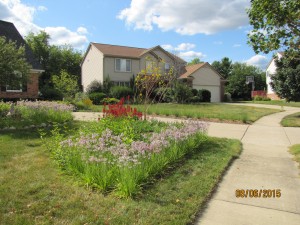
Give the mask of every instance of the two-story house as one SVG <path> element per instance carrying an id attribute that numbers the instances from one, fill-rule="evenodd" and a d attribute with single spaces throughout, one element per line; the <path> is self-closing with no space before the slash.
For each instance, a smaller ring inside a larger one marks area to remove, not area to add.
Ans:
<path id="1" fill-rule="evenodd" d="M 39 85 L 38 80 L 39 82 L 39 74 L 44 72 L 39 62 L 36 60 L 32 51 L 16 28 L 13 23 L 8 22 L 0 20 L 0 36 L 4 37 L 8 40 L 12 41 L 16 43 L 17 47 L 24 46 L 25 48 L 25 57 L 28 63 L 31 67 L 29 77 L 27 84 L 22 84 L 14 86 L 6 85 L 2 85 L 0 88 L 0 98 L 7 99 L 14 99 L 21 98 L 30 99 L 34 99 L 38 98 Z"/>
<path id="2" fill-rule="evenodd" d="M 267 68 L 266 73 L 267 92 L 267 97 L 271 98 L 273 100 L 278 100 L 280 99 L 277 95 L 272 88 L 270 83 L 272 82 L 272 75 L 276 74 L 276 72 L 277 66 L 276 68 L 275 58 L 273 58 L 270 62 Z M 283 53 L 282 52 L 278 52 L 277 55 L 278 58 L 280 59 L 283 55 Z"/>
<path id="3" fill-rule="evenodd" d="M 151 63 L 162 61 L 161 67 L 161 71 L 166 71 L 173 67 L 179 79 L 187 79 L 193 88 L 200 89 L 206 89 L 211 91 L 211 98 L 212 102 L 220 102 L 223 96 L 222 83 L 223 78 L 207 63 L 192 67 L 186 66 L 186 61 L 158 46 L 149 49 L 123 46 L 112 45 L 96 43 L 90 43 L 87 50 L 81 65 L 82 72 L 81 77 L 83 90 L 85 91 L 90 83 L 95 80 L 102 82 L 107 75 L 115 85 L 120 85 L 125 86 L 129 84 L 131 78 L 149 67 Z M 202 81 L 204 83 L 198 83 Z"/>

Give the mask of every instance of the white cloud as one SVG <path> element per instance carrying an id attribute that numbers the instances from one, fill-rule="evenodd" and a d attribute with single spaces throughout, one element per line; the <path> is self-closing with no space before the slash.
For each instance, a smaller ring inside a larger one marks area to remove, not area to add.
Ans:
<path id="1" fill-rule="evenodd" d="M 188 61 L 190 61 L 192 59 L 197 58 L 201 58 L 199 59 L 206 57 L 206 55 L 202 54 L 204 53 L 192 51 L 188 51 L 186 52 L 181 52 L 177 55 L 180 57 Z"/>
<path id="2" fill-rule="evenodd" d="M 86 37 L 83 35 L 78 34 L 80 33 L 74 32 L 73 32 L 64 27 L 47 27 L 43 30 L 45 30 L 45 32 L 49 34 L 51 38 L 50 43 L 51 44 L 58 45 L 62 45 L 67 44 L 71 45 L 76 48 L 83 48 L 83 45 L 88 41 Z"/>
<path id="3" fill-rule="evenodd" d="M 192 49 L 193 49 L 197 46 L 195 44 L 187 43 L 182 43 L 178 45 L 175 49 L 177 51 L 186 51 Z"/>
<path id="4" fill-rule="evenodd" d="M 78 27 L 77 30 L 78 33 L 81 34 L 88 34 L 88 30 L 84 27 Z"/>
<path id="5" fill-rule="evenodd" d="M 21 34 L 21 35 L 26 36 L 30 32 L 37 33 L 42 30 L 44 30 L 50 34 L 51 38 L 50 43 L 59 45 L 68 44 L 72 45 L 73 47 L 82 49 L 88 41 L 87 37 L 84 35 L 87 33 L 87 29 L 83 27 L 79 27 L 76 31 L 72 31 L 64 27 L 48 27 L 44 28 L 39 26 L 34 23 L 34 16 L 37 11 L 44 11 L 48 9 L 43 6 L 34 7 L 24 4 L 19 0 L 0 0 L 0 19 L 14 23 L 16 27 Z"/>
<path id="6" fill-rule="evenodd" d="M 249 59 L 245 61 L 248 65 L 251 65 L 256 66 L 262 69 L 263 70 L 265 70 L 267 66 L 269 61 L 267 57 L 262 55 L 256 55 L 254 56 Z"/>
<path id="7" fill-rule="evenodd" d="M 233 47 L 236 48 L 242 47 L 241 46 L 241 44 L 234 44 Z"/>
<path id="8" fill-rule="evenodd" d="M 187 61 L 189 61 L 195 58 L 203 58 L 207 56 L 203 54 L 204 53 L 193 51 L 188 51 L 197 47 L 195 46 L 197 45 L 190 43 L 181 43 L 175 47 L 169 44 L 161 45 L 163 49 L 170 51 L 176 55 L 186 60 Z"/>
<path id="9" fill-rule="evenodd" d="M 193 49 L 197 46 L 196 45 L 191 43 L 182 43 L 180 44 L 175 47 L 169 44 L 163 45 L 162 44 L 162 48 L 167 49 L 165 50 L 178 51 L 185 51 Z"/>
<path id="10" fill-rule="evenodd" d="M 40 11 L 47 11 L 48 9 L 44 6 L 38 6 L 37 10 L 38 9 Z"/>
<path id="11" fill-rule="evenodd" d="M 141 29 L 149 31 L 153 29 L 153 25 L 155 25 L 163 31 L 167 31 L 171 30 L 184 35 L 193 35 L 198 33 L 211 34 L 225 30 L 230 29 L 238 28 L 247 24 L 248 24 L 248 17 L 245 10 L 249 4 L 249 0 L 209 0 L 211 1 L 203 0 L 188 0 L 190 1 L 182 0 L 131 0 L 130 7 L 124 9 L 118 14 L 118 18 L 125 21 L 127 25 L 132 26 L 136 29 Z"/>

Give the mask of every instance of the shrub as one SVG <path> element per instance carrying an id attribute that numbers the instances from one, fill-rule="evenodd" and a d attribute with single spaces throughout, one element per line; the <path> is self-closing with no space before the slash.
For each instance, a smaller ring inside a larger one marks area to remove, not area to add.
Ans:
<path id="1" fill-rule="evenodd" d="M 41 98 L 45 100 L 62 100 L 63 98 L 63 94 L 58 90 L 49 86 L 45 86 L 42 90 L 41 88 Z"/>
<path id="2" fill-rule="evenodd" d="M 224 96 L 224 102 L 232 102 L 231 94 L 229 93 L 225 93 Z"/>
<path id="3" fill-rule="evenodd" d="M 192 91 L 193 96 L 197 96 L 198 95 L 198 91 L 199 90 L 195 89 L 190 90 Z"/>
<path id="4" fill-rule="evenodd" d="M 155 91 L 156 98 L 158 98 L 155 100 L 168 103 L 173 101 L 174 96 L 172 88 L 157 88 Z"/>
<path id="5" fill-rule="evenodd" d="M 119 99 L 123 98 L 121 97 L 133 96 L 133 92 L 131 88 L 123 86 L 113 86 L 110 91 L 110 93 L 111 97 Z"/>
<path id="6" fill-rule="evenodd" d="M 103 99 L 106 98 L 106 94 L 102 93 L 90 93 L 89 96 L 90 100 L 94 103 L 92 104 L 99 105 L 101 104 Z"/>
<path id="7" fill-rule="evenodd" d="M 74 105 L 75 105 L 77 110 L 86 110 L 90 108 L 93 104 L 93 102 L 88 98 L 86 98 L 81 101 L 75 102 Z"/>
<path id="8" fill-rule="evenodd" d="M 114 104 L 119 102 L 119 100 L 115 98 L 104 98 L 102 101 L 103 104 Z"/>
<path id="9" fill-rule="evenodd" d="M 190 98 L 189 101 L 189 102 L 194 103 L 201 102 L 201 98 L 198 96 L 194 96 Z M 197 92 L 198 92 L 198 91 L 197 90 Z"/>
<path id="10" fill-rule="evenodd" d="M 5 117 L 9 111 L 10 109 L 10 104 L 2 102 L 0 102 L 0 118 Z"/>
<path id="11" fill-rule="evenodd" d="M 82 92 L 79 92 L 75 94 L 74 102 L 78 102 L 83 101 L 83 100 L 88 98 L 88 95 L 87 94 Z"/>
<path id="12" fill-rule="evenodd" d="M 98 92 L 103 92 L 103 86 L 101 82 L 96 80 L 92 81 L 87 87 L 87 90 L 86 91 L 88 94 Z"/>
<path id="13" fill-rule="evenodd" d="M 210 91 L 205 89 L 201 89 L 200 91 L 199 89 L 199 97 L 200 97 L 202 102 L 211 102 L 211 93 Z"/>
<path id="14" fill-rule="evenodd" d="M 174 98 L 177 103 L 184 103 L 188 102 L 189 98 L 193 95 L 190 87 L 186 84 L 181 82 L 177 82 L 174 87 L 173 92 L 174 90 Z"/>
<path id="15" fill-rule="evenodd" d="M 253 100 L 256 101 L 270 101 L 271 99 L 267 97 L 263 96 L 258 96 L 258 95 L 254 97 Z"/>

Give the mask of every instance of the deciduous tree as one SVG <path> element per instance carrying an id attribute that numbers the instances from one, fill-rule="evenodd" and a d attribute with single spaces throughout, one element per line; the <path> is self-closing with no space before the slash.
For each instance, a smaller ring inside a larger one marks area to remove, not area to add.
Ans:
<path id="1" fill-rule="evenodd" d="M 282 58 L 278 59 L 275 61 L 277 68 L 276 74 L 273 75 L 271 85 L 274 90 L 279 97 L 284 98 L 288 101 L 300 101 L 300 54 L 295 57 L 289 57 L 288 53 L 286 53 Z"/>
<path id="2" fill-rule="evenodd" d="M 7 41 L 5 37 L 0 37 L 0 86 L 11 85 L 16 85 L 20 84 L 20 82 L 24 83 L 27 82 L 29 70 L 30 70 L 30 66 L 27 62 L 25 56 L 25 47 L 23 46 L 17 47 L 16 43 L 11 41 Z"/>
<path id="3" fill-rule="evenodd" d="M 274 50 L 277 50 L 281 48 L 299 51 L 300 45 L 300 0 L 251 0 L 251 7 L 247 10 L 250 21 L 250 23 L 253 27 L 253 29 L 248 36 L 249 40 L 249 44 L 253 46 L 254 51 L 257 53 L 261 52 L 268 53 Z"/>

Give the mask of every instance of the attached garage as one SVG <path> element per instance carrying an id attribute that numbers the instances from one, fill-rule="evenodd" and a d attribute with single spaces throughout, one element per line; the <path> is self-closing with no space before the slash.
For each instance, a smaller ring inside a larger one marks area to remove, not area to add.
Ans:
<path id="1" fill-rule="evenodd" d="M 210 91 L 211 93 L 211 102 L 221 102 L 222 98 L 223 94 L 224 95 L 222 86 L 224 82 L 221 82 L 224 80 L 220 74 L 216 71 L 213 68 L 209 63 L 202 63 L 198 64 L 189 66 L 186 66 L 186 71 L 185 73 L 181 75 L 179 79 L 188 79 L 191 84 L 192 88 L 199 90 L 201 89 L 205 89 Z"/>

